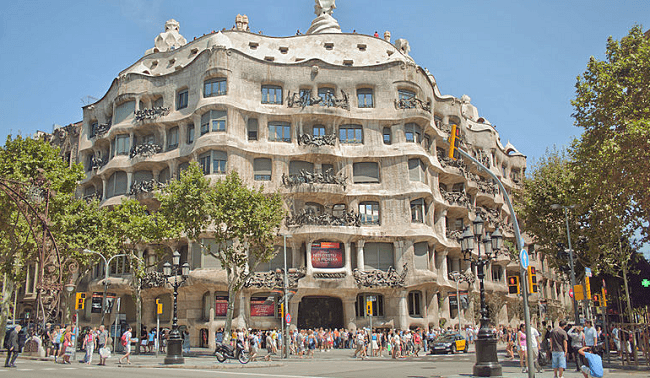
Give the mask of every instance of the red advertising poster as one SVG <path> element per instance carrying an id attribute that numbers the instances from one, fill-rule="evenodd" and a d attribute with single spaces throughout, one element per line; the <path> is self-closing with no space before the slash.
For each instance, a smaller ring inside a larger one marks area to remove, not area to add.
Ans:
<path id="1" fill-rule="evenodd" d="M 226 316 L 227 310 L 228 296 L 216 296 L 215 305 L 215 317 L 224 317 Z"/>
<path id="2" fill-rule="evenodd" d="M 330 242 L 322 242 L 320 243 L 313 243 L 311 249 L 311 261 L 314 268 L 343 268 L 343 250 L 340 243 Z"/>
<path id="3" fill-rule="evenodd" d="M 251 297 L 250 302 L 251 316 L 264 317 L 275 317 L 275 298 L 271 297 Z M 267 299 L 272 298 L 272 301 Z"/>

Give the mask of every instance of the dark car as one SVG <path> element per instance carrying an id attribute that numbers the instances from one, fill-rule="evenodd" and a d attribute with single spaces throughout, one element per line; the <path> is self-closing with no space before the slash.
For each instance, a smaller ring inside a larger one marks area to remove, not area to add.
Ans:
<path id="1" fill-rule="evenodd" d="M 461 351 L 467 354 L 468 348 L 467 343 L 465 339 L 462 335 L 458 334 L 447 334 L 439 336 L 435 339 L 429 344 L 431 354 L 442 353 L 455 353 Z"/>

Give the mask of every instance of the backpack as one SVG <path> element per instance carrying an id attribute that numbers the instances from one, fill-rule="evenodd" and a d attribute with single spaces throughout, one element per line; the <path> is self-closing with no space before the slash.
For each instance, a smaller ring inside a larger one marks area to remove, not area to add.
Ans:
<path id="1" fill-rule="evenodd" d="M 127 344 L 127 339 L 126 332 L 122 335 L 121 340 L 122 347 L 123 346 L 125 347 Z"/>

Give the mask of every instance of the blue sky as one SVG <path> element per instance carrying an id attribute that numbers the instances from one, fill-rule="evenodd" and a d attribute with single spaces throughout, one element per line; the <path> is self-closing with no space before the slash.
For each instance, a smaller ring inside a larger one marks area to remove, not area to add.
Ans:
<path id="1" fill-rule="evenodd" d="M 572 125 L 570 100 L 573 96 L 576 76 L 583 72 L 591 54 L 602 59 L 607 36 L 623 37 L 635 23 L 650 29 L 650 2 L 646 0 L 630 1 L 445 1 L 417 1 L 339 0 L 334 15 L 345 32 L 371 33 L 391 30 L 393 39 L 404 38 L 410 42 L 412 56 L 418 64 L 429 69 L 434 75 L 442 93 L 456 96 L 469 95 L 481 114 L 496 126 L 504 143 L 509 140 L 532 161 L 544 154 L 547 147 L 567 145 L 581 131 Z M 2 75 L 0 97 L 0 135 L 3 141 L 7 134 L 30 134 L 37 130 L 51 131 L 53 124 L 66 124 L 81 120 L 82 99 L 88 96 L 101 98 L 119 72 L 139 59 L 161 31 L 166 20 L 173 18 L 181 23 L 181 32 L 188 40 L 214 30 L 232 27 L 237 13 L 248 14 L 252 31 L 274 36 L 294 35 L 297 29 L 305 32 L 314 17 L 312 0 L 186 1 L 123 0 L 78 2 L 66 1 L 25 1 L 6 2 L 0 15 L 0 71 Z"/>

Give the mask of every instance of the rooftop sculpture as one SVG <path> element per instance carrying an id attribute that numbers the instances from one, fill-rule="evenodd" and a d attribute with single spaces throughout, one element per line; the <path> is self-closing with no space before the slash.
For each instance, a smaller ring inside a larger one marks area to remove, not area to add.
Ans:
<path id="1" fill-rule="evenodd" d="M 307 32 L 307 34 L 340 33 L 341 33 L 341 29 L 336 20 L 332 16 L 333 11 L 336 7 L 335 4 L 335 0 L 315 0 L 315 13 L 317 18 L 313 20 L 311 26 Z"/>
<path id="2" fill-rule="evenodd" d="M 163 52 L 176 49 L 186 44 L 187 42 L 185 38 L 179 33 L 179 22 L 173 19 L 169 19 L 165 24 L 165 31 L 161 33 L 155 38 L 154 43 L 155 47 L 153 49 L 147 50 L 146 54 L 154 52 Z"/>

